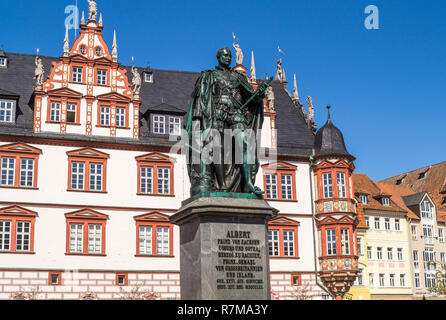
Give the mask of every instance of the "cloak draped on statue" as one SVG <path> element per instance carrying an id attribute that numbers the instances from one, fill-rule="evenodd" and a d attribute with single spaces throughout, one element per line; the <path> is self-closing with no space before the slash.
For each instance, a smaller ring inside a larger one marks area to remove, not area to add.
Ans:
<path id="1" fill-rule="evenodd" d="M 225 189 L 220 185 L 216 176 L 216 155 L 211 152 L 225 145 L 223 130 L 240 128 L 240 126 L 230 121 L 221 121 L 221 114 L 217 115 L 218 106 L 221 99 L 221 92 L 236 92 L 242 106 L 256 93 L 244 75 L 236 71 L 228 70 L 223 70 L 218 67 L 210 70 L 203 71 L 196 83 L 193 91 L 186 131 L 188 136 L 185 145 L 187 160 L 187 168 L 191 183 L 191 197 L 199 194 L 224 191 L 234 193 L 243 193 L 245 189 L 243 178 L 242 164 L 235 162 L 235 140 L 232 136 L 232 150 L 224 150 L 224 155 L 232 151 L 232 161 L 228 164 L 224 163 L 224 173 Z M 242 152 L 250 152 L 250 156 L 254 163 L 251 167 L 253 184 L 259 168 L 259 163 L 257 147 L 260 143 L 260 132 L 264 119 L 263 99 L 262 95 L 256 95 L 242 112 L 246 120 L 242 130 L 254 133 L 255 145 L 250 145 Z M 219 77 L 223 72 L 232 79 L 232 86 L 230 90 L 219 81 Z M 236 112 L 236 107 L 231 107 L 227 114 Z M 215 132 L 220 134 L 220 139 L 215 139 Z M 202 152 L 204 148 L 208 152 Z M 224 162 L 224 156 L 220 160 Z"/>

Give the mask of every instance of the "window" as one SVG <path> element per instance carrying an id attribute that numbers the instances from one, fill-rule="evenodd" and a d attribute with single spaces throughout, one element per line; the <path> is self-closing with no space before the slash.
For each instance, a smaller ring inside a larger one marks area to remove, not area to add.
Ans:
<path id="1" fill-rule="evenodd" d="M 146 214 L 135 217 L 137 234 L 136 256 L 173 256 L 173 225 L 170 224 L 168 216 L 157 212 Z"/>
<path id="2" fill-rule="evenodd" d="M 418 236 L 417 238 L 417 227 L 416 225 L 412 225 L 411 228 L 411 232 L 412 240 L 417 240 Z"/>
<path id="3" fill-rule="evenodd" d="M 326 230 L 326 235 L 327 251 L 327 255 L 336 255 L 336 233 L 335 229 L 330 229 Z"/>
<path id="4" fill-rule="evenodd" d="M 116 285 L 121 286 L 127 286 L 128 284 L 128 275 L 127 273 L 124 273 L 120 274 L 116 274 Z"/>
<path id="5" fill-rule="evenodd" d="M 107 85 L 107 72 L 106 70 L 102 70 L 98 69 L 97 72 L 97 84 L 100 85 Z M 100 51 L 100 48 L 99 49 Z M 99 54 L 100 56 L 100 53 Z"/>
<path id="6" fill-rule="evenodd" d="M 420 287 L 421 289 L 420 275 L 419 273 L 415 273 L 414 276 L 415 283 L 415 287 L 419 289 Z"/>
<path id="7" fill-rule="evenodd" d="M 153 83 L 153 74 L 148 72 L 144 72 L 144 82 Z"/>
<path id="8" fill-rule="evenodd" d="M 11 206 L 1 209 L 0 210 L 0 252 L 31 253 L 34 251 L 34 230 L 35 220 L 37 213 L 18 206 Z"/>
<path id="9" fill-rule="evenodd" d="M 75 104 L 67 104 L 67 109 L 66 122 L 72 124 L 79 122 L 77 120 L 76 113 L 77 115 L 77 105 Z"/>
<path id="10" fill-rule="evenodd" d="M 5 57 L 0 57 L 0 67 L 7 67 L 7 58 Z"/>
<path id="11" fill-rule="evenodd" d="M 428 289 L 432 288 L 436 286 L 436 277 L 435 273 L 427 272 L 425 274 L 425 280 L 426 288 Z"/>
<path id="12" fill-rule="evenodd" d="M 379 217 L 375 217 L 374 220 L 374 225 L 376 230 L 380 230 L 380 219 Z"/>
<path id="13" fill-rule="evenodd" d="M 345 174 L 343 173 L 339 173 L 339 172 L 335 175 L 337 175 L 337 182 L 338 194 L 338 198 L 346 198 L 346 191 Z"/>
<path id="14" fill-rule="evenodd" d="M 302 285 L 302 281 L 301 274 L 292 274 L 291 277 L 292 281 L 291 282 L 292 286 L 300 286 Z"/>
<path id="15" fill-rule="evenodd" d="M 103 126 L 110 126 L 110 107 L 108 106 L 101 106 L 100 109 L 100 125 Z"/>
<path id="16" fill-rule="evenodd" d="M 332 174 L 330 173 L 324 173 L 323 176 L 323 187 L 324 197 L 325 199 L 334 197 L 333 196 L 332 185 Z"/>
<path id="17" fill-rule="evenodd" d="M 119 127 L 125 127 L 126 125 L 126 108 L 123 108 L 120 107 L 116 108 L 116 126 Z"/>
<path id="18" fill-rule="evenodd" d="M 349 255 L 350 253 L 349 233 L 349 230 L 347 229 L 341 229 L 341 244 L 342 254 L 345 255 Z"/>
<path id="19" fill-rule="evenodd" d="M 11 101 L 0 101 L 0 122 L 14 122 L 13 114 L 14 108 L 15 103 Z"/>
<path id="20" fill-rule="evenodd" d="M 83 44 L 80 48 L 80 52 L 83 54 L 87 53 L 86 52 L 86 48 Z"/>
<path id="21" fill-rule="evenodd" d="M 96 47 L 95 50 L 96 55 L 99 56 L 101 55 L 102 51 L 100 47 Z"/>
<path id="22" fill-rule="evenodd" d="M 390 218 L 385 218 L 385 222 L 384 227 L 385 225 L 385 230 L 389 230 L 391 229 L 390 226 Z"/>
<path id="23" fill-rule="evenodd" d="M 106 169 L 108 156 L 109 155 L 93 149 L 88 148 L 67 152 L 69 165 L 68 182 L 68 191 L 100 192 L 106 192 Z"/>
<path id="24" fill-rule="evenodd" d="M 268 225 L 268 239 L 269 251 L 270 257 L 291 258 L 298 258 L 298 230 L 299 222 L 283 217 L 278 217 L 271 220 Z"/>
<path id="25" fill-rule="evenodd" d="M 390 287 L 394 287 L 395 285 L 395 274 L 390 274 L 389 277 L 389 285 Z"/>
<path id="26" fill-rule="evenodd" d="M 51 102 L 50 107 L 50 121 L 53 122 L 60 122 L 61 106 L 61 104 L 57 102 Z"/>
<path id="27" fill-rule="evenodd" d="M 0 146 L 0 187 L 21 188 L 37 188 L 37 171 L 39 155 L 42 150 L 20 143 L 15 143 L 7 145 Z"/>
<path id="28" fill-rule="evenodd" d="M 396 219 L 395 217 L 394 223 L 394 227 L 395 231 L 401 231 L 401 226 L 400 219 Z"/>
<path id="29" fill-rule="evenodd" d="M 84 209 L 74 212 L 65 214 L 67 226 L 66 254 L 69 255 L 105 255 L 105 234 L 106 222 L 109 216 L 90 209 Z"/>
<path id="30" fill-rule="evenodd" d="M 358 235 L 357 240 L 357 250 L 358 254 L 360 257 L 364 256 L 363 243 L 363 237 L 359 237 Z"/>
<path id="31" fill-rule="evenodd" d="M 426 171 L 420 173 L 418 177 L 418 180 L 423 180 L 426 176 L 429 170 L 428 168 L 427 170 L 424 170 Z"/>
<path id="32" fill-rule="evenodd" d="M 143 155 L 145 156 L 136 157 L 138 170 L 138 184 L 137 195 L 149 195 L 170 196 L 174 196 L 174 185 L 173 187 L 174 180 L 173 176 L 174 172 L 173 159 L 161 154 L 153 154 Z"/>
<path id="33" fill-rule="evenodd" d="M 390 199 L 387 197 L 383 197 L 381 200 L 382 205 L 385 206 L 390 206 Z"/>
<path id="34" fill-rule="evenodd" d="M 72 70 L 72 82 L 82 83 L 82 79 L 83 69 L 80 67 L 73 67 Z"/>
<path id="35" fill-rule="evenodd" d="M 431 204 L 429 201 L 423 201 L 421 204 L 421 216 L 423 220 L 433 220 L 433 212 Z"/>
<path id="36" fill-rule="evenodd" d="M 369 246 L 367 248 L 367 256 L 369 260 L 372 260 L 372 248 L 373 247 Z"/>
<path id="37" fill-rule="evenodd" d="M 153 115 L 153 119 L 152 117 L 153 123 L 153 133 L 158 134 L 165 134 L 165 116 L 159 115 Z"/>
<path id="38" fill-rule="evenodd" d="M 400 277 L 400 287 L 405 287 L 406 285 L 405 276 L 404 274 L 400 274 L 399 279 Z"/>
<path id="39" fill-rule="evenodd" d="M 62 272 L 49 272 L 49 276 L 48 283 L 50 285 L 61 285 Z"/>
<path id="40" fill-rule="evenodd" d="M 396 185 L 401 185 L 403 182 L 406 176 L 405 176 L 401 178 L 396 181 Z"/>
<path id="41" fill-rule="evenodd" d="M 424 268 L 426 272 L 434 272 L 435 274 L 435 260 L 436 262 L 435 253 L 433 249 L 434 248 L 425 248 L 423 254 L 423 256 Z"/>
<path id="42" fill-rule="evenodd" d="M 385 285 L 385 274 L 379 274 L 379 285 L 380 287 L 384 287 Z"/>
<path id="43" fill-rule="evenodd" d="M 383 252 L 382 247 L 377 247 L 377 260 L 383 260 L 383 254 L 382 256 Z"/>
<path id="44" fill-rule="evenodd" d="M 360 193 L 359 198 L 361 202 L 362 203 L 366 205 L 368 204 L 368 200 L 367 195 L 363 194 L 361 194 Z"/>
<path id="45" fill-rule="evenodd" d="M 181 135 L 181 118 L 179 117 L 169 117 L 169 134 L 172 135 Z"/>
<path id="46" fill-rule="evenodd" d="M 398 261 L 404 261 L 403 254 L 403 248 L 397 248 L 397 257 Z"/>
<path id="47" fill-rule="evenodd" d="M 438 238 L 439 242 L 445 242 L 444 235 L 444 230 L 443 228 L 439 228 L 438 231 Z"/>
<path id="48" fill-rule="evenodd" d="M 355 286 L 363 286 L 364 284 L 364 269 L 360 268 L 359 271 L 359 273 L 354 283 Z"/>
<path id="49" fill-rule="evenodd" d="M 365 221 L 367 226 L 370 227 L 370 221 L 368 220 L 370 220 L 369 216 L 365 216 Z"/>
<path id="50" fill-rule="evenodd" d="M 389 261 L 393 261 L 393 248 L 387 248 L 387 257 Z"/>
<path id="51" fill-rule="evenodd" d="M 373 273 L 369 273 L 369 285 L 370 287 L 374 287 L 374 275 Z"/>
<path id="52" fill-rule="evenodd" d="M 424 243 L 427 244 L 433 244 L 433 226 L 429 224 L 423 224 L 422 229 L 423 227 L 423 233 Z"/>
<path id="53" fill-rule="evenodd" d="M 413 258 L 414 268 L 415 270 L 419 270 L 419 260 L 418 251 L 414 250 L 413 253 Z"/>
<path id="54" fill-rule="evenodd" d="M 292 201 L 296 201 L 296 196 L 295 187 L 296 183 L 295 178 L 295 174 L 297 167 L 287 163 L 283 162 L 274 163 L 263 165 L 262 167 L 264 174 L 264 183 L 266 194 L 266 200 Z"/>

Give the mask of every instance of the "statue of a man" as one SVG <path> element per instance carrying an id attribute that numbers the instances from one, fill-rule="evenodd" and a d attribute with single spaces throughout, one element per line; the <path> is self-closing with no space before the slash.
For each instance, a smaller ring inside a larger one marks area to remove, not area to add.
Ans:
<path id="1" fill-rule="evenodd" d="M 95 1 L 96 0 L 88 0 L 89 6 L 89 20 L 96 20 L 97 18 L 97 5 Z"/>
<path id="2" fill-rule="evenodd" d="M 277 62 L 277 70 L 276 74 L 275 79 L 276 80 L 282 81 L 283 79 L 283 74 L 282 63 L 282 59 L 280 58 Z"/>
<path id="3" fill-rule="evenodd" d="M 43 81 L 44 73 L 44 67 L 42 61 L 42 60 L 40 57 L 36 56 L 35 61 L 36 68 L 35 71 L 36 87 L 40 90 L 42 90 Z"/>
<path id="4" fill-rule="evenodd" d="M 242 50 L 239 45 L 239 44 L 234 42 L 233 45 L 234 48 L 236 52 L 236 64 L 239 65 L 243 65 L 244 56 Z"/>
<path id="5" fill-rule="evenodd" d="M 259 142 L 260 137 L 255 136 L 254 146 L 248 132 L 256 134 L 263 126 L 263 100 L 268 83 L 262 84 L 256 92 L 243 74 L 230 69 L 232 56 L 231 52 L 227 47 L 223 47 L 217 53 L 218 66 L 214 69 L 203 71 L 196 83 L 193 93 L 187 128 L 189 139 L 186 145 L 186 151 L 189 157 L 188 170 L 191 182 L 191 197 L 200 193 L 219 192 L 253 193 L 260 197 L 263 192 L 258 188 L 254 186 L 255 176 L 258 171 L 259 165 L 256 146 Z M 225 161 L 228 152 L 232 154 L 232 150 L 224 150 L 228 141 L 225 141 L 227 130 L 234 136 L 235 148 L 242 151 L 242 163 L 236 163 L 231 156 L 231 164 Z M 212 150 L 210 158 L 201 151 L 206 150 Z M 200 161 L 195 161 L 197 154 Z"/>
<path id="6" fill-rule="evenodd" d="M 133 76 L 132 83 L 132 89 L 134 92 L 135 98 L 139 98 L 140 91 L 142 82 L 141 77 L 136 67 L 132 66 L 132 72 Z"/>
<path id="7" fill-rule="evenodd" d="M 275 109 L 274 103 L 275 101 L 275 97 L 273 89 L 270 85 L 267 89 L 266 94 L 267 104 L 270 112 L 273 112 Z"/>

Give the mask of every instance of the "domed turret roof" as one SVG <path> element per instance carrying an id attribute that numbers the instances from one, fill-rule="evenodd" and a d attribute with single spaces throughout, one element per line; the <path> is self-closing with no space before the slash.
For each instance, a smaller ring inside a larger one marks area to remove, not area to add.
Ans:
<path id="1" fill-rule="evenodd" d="M 334 155 L 348 156 L 354 158 L 351 154 L 349 154 L 346 148 L 343 136 L 341 131 L 336 127 L 333 124 L 330 117 L 330 106 L 327 106 L 328 112 L 328 119 L 325 125 L 320 129 L 318 131 L 315 138 L 315 157 Z"/>

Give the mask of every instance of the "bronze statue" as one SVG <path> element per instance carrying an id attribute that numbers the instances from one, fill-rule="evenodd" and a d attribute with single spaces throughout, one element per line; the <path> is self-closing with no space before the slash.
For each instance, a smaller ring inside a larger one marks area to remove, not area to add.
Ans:
<path id="1" fill-rule="evenodd" d="M 227 47 L 223 47 L 217 53 L 218 66 L 214 69 L 204 71 L 197 81 L 193 92 L 187 127 L 188 139 L 186 150 L 188 157 L 188 170 L 191 183 L 191 196 L 204 193 L 208 194 L 213 192 L 252 193 L 262 198 L 263 191 L 253 185 L 259 168 L 259 164 L 256 147 L 260 139 L 256 133 L 262 128 L 264 116 L 263 103 L 265 92 L 272 78 L 260 85 L 257 91 L 253 89 L 244 75 L 230 68 L 232 57 L 231 51 Z M 241 161 L 234 160 L 233 153 L 238 150 L 242 153 Z M 228 141 L 231 148 L 227 149 Z"/>

